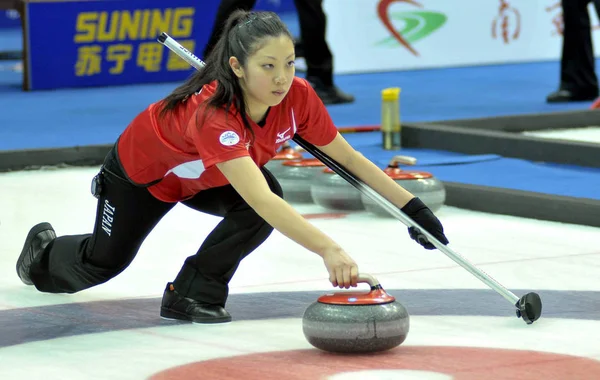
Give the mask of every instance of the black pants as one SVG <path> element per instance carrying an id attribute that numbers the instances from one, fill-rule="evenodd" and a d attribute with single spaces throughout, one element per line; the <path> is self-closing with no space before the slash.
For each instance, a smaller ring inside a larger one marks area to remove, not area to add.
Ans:
<path id="1" fill-rule="evenodd" d="M 73 293 L 105 282 L 122 272 L 132 262 L 145 238 L 162 218 L 176 204 L 162 202 L 153 197 L 146 188 L 137 187 L 128 182 L 117 161 L 113 150 L 107 157 L 101 173 L 103 180 L 103 189 L 99 199 L 94 230 L 92 234 L 57 237 L 31 267 L 31 279 L 39 291 L 54 293 Z M 224 306 L 228 295 L 228 284 L 242 259 L 265 241 L 273 229 L 241 197 L 231 186 L 230 185 L 203 191 L 182 203 L 196 210 L 224 218 L 205 240 L 196 254 L 187 258 L 173 285 L 181 295 L 206 303 Z M 272 191 L 282 197 L 282 190 L 275 178 L 266 168 L 261 168 Z"/>
<path id="2" fill-rule="evenodd" d="M 322 0 L 294 0 L 298 15 L 301 35 L 303 43 L 304 57 L 307 65 L 307 77 L 315 77 L 320 79 L 325 85 L 329 86 L 333 84 L 333 60 L 331 52 L 326 41 L 326 16 L 322 8 Z M 220 36 L 226 21 L 230 14 L 237 9 L 250 10 L 255 6 L 257 0 L 222 0 L 219 6 L 211 35 L 203 54 L 205 59 L 212 50 Z"/>
<path id="3" fill-rule="evenodd" d="M 597 94 L 598 90 L 598 83 L 595 71 L 595 61 L 592 42 L 590 18 L 588 11 L 588 5 L 591 0 L 562 0 L 563 17 L 564 25 L 561 67 L 561 89 L 570 91 L 577 94 Z M 594 0 L 596 11 L 600 18 L 600 0 Z"/>

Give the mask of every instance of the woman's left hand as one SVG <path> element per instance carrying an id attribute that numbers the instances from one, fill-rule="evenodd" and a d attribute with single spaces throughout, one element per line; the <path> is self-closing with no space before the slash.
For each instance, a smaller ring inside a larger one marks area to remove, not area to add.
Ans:
<path id="1" fill-rule="evenodd" d="M 408 202 L 401 210 L 412 219 L 420 226 L 432 235 L 443 244 L 447 245 L 449 242 L 444 233 L 442 224 L 429 208 L 417 197 L 415 197 Z M 435 249 L 434 245 L 428 241 L 426 237 L 413 227 L 409 227 L 408 229 L 410 237 L 421 245 L 426 249 L 431 250 Z"/>

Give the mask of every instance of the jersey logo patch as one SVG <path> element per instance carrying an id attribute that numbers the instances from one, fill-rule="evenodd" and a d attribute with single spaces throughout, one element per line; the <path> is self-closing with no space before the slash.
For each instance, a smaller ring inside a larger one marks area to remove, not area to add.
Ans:
<path id="1" fill-rule="evenodd" d="M 234 132 L 232 131 L 226 131 L 221 134 L 219 139 L 221 144 L 227 146 L 231 146 L 237 144 L 240 140 L 239 136 Z"/>
<path id="2" fill-rule="evenodd" d="M 296 122 L 293 107 L 291 110 L 291 115 L 292 127 L 291 127 L 284 131 L 279 133 L 277 133 L 277 137 L 275 143 L 278 144 L 282 143 L 290 139 L 296 134 L 297 130 Z M 292 132 L 290 133 L 289 134 L 291 128 Z"/>
<path id="3" fill-rule="evenodd" d="M 281 143 L 285 141 L 290 139 L 292 137 L 289 135 L 287 135 L 291 128 L 289 128 L 283 132 L 277 134 L 276 144 L 279 143 Z"/>

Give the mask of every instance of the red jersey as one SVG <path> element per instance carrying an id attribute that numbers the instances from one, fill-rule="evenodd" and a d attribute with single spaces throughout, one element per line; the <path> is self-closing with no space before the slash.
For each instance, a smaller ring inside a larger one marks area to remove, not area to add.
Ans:
<path id="1" fill-rule="evenodd" d="M 239 112 L 233 107 L 227 112 L 223 109 L 207 108 L 204 103 L 216 90 L 216 82 L 205 85 L 202 90 L 190 97 L 163 118 L 158 117 L 161 102 L 153 103 L 136 117 L 121 135 L 117 144 L 117 153 L 124 171 L 135 184 L 148 184 L 160 180 L 160 182 L 147 188 L 155 197 L 166 202 L 175 202 L 191 198 L 201 190 L 227 185 L 228 181 L 215 164 L 249 155 L 260 168 L 271 159 L 284 142 L 291 139 L 295 133 L 314 145 L 321 146 L 329 144 L 335 138 L 337 131 L 324 105 L 311 86 L 303 79 L 295 77 L 288 93 L 280 104 L 270 108 L 264 124 L 260 126 L 248 118 L 250 125 L 255 136 L 252 144 L 252 134 L 244 125 Z"/>

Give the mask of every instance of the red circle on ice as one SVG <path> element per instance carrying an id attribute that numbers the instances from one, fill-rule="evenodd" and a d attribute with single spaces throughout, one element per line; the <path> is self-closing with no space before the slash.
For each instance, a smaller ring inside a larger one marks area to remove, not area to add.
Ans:
<path id="1" fill-rule="evenodd" d="M 582 357 L 534 351 L 471 347 L 404 346 L 376 354 L 362 355 L 334 354 L 314 349 L 260 353 L 222 358 L 193 363 L 168 369 L 152 376 L 150 380 L 185 379 L 239 379 L 250 380 L 279 379 L 294 380 L 325 379 L 336 374 L 380 369 L 385 370 L 406 370 L 434 372 L 451 376 L 456 380 L 469 380 L 492 379 L 496 380 L 533 379 L 555 380 L 574 379 L 600 379 L 600 361 Z"/>

